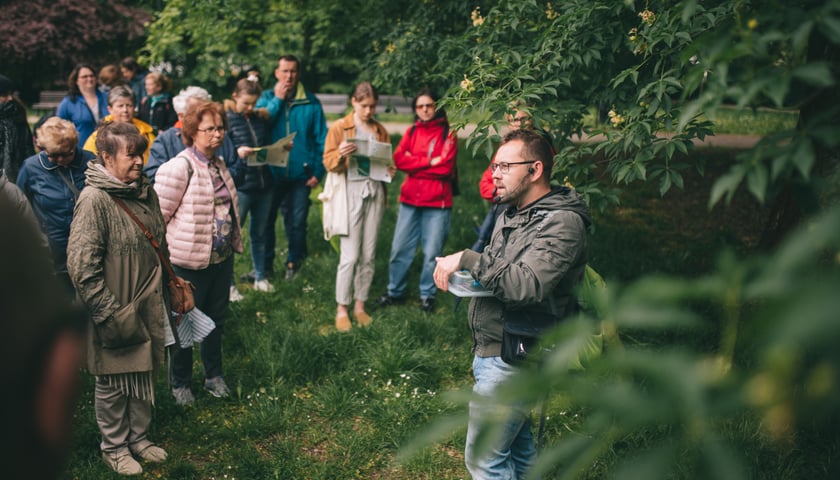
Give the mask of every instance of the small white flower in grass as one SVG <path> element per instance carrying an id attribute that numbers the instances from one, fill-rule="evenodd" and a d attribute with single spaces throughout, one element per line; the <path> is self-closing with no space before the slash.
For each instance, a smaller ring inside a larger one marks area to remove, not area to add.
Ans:
<path id="1" fill-rule="evenodd" d="M 401 393 L 400 392 L 396 392 L 395 395 L 396 398 L 400 398 L 401 397 Z"/>

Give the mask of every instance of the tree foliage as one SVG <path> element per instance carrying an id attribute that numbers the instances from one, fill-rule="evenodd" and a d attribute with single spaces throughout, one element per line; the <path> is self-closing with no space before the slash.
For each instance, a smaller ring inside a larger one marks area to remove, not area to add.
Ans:
<path id="1" fill-rule="evenodd" d="M 142 58 L 148 63 L 161 66 L 186 83 L 194 83 L 226 90 L 244 66 L 258 66 L 265 79 L 271 75 L 281 54 L 294 54 L 301 59 L 304 83 L 312 90 L 348 92 L 352 83 L 360 79 L 371 79 L 375 73 L 365 70 L 366 61 L 387 45 L 385 38 L 402 23 L 400 19 L 417 11 L 413 1 L 351 0 L 342 3 L 325 0 L 273 0 L 268 2 L 252 0 L 213 0 L 202 2 L 187 0 L 171 0 L 155 17 L 148 30 L 149 38 Z"/>
<path id="2" fill-rule="evenodd" d="M 710 119 L 727 106 L 790 109 L 800 113 L 796 128 L 772 133 L 742 155 L 709 191 L 709 206 L 728 201 L 739 188 L 766 204 L 799 198 L 798 231 L 786 224 L 778 247 L 766 255 L 737 260 L 732 253 L 721 253 L 716 270 L 701 278 L 645 278 L 626 286 L 612 285 L 588 300 L 598 306 L 599 317 L 566 323 L 557 333 L 555 347 L 542 366 L 502 392 L 499 397 L 536 402 L 553 393 L 564 409 L 580 409 L 585 418 L 581 429 L 567 432 L 539 457 L 538 472 L 554 472 L 556 478 L 751 478 L 754 471 L 765 471 L 761 455 L 776 458 L 777 466 L 766 468 L 782 478 L 835 477 L 840 438 L 833 426 L 840 415 L 840 360 L 833 346 L 838 340 L 836 291 L 840 286 L 840 210 L 825 206 L 836 202 L 840 137 L 838 85 L 840 37 L 840 1 L 715 0 L 697 1 L 502 0 L 489 9 L 474 10 L 465 33 L 444 39 L 433 70 L 453 82 L 444 103 L 457 124 L 477 123 L 469 146 L 490 156 L 505 114 L 515 102 L 563 139 L 576 133 L 590 141 L 563 145 L 555 174 L 569 179 L 596 209 L 618 202 L 620 189 L 634 182 L 656 182 L 662 195 L 683 184 L 684 172 L 705 167 L 692 161 L 693 141 L 715 133 Z M 609 348 L 582 373 L 568 375 L 568 363 L 595 330 L 593 319 L 603 332 L 647 339 Z M 598 104 L 610 111 L 604 124 L 586 125 L 584 116 Z M 714 347 L 691 348 L 684 338 L 711 334 L 717 339 Z M 398 75 L 406 63 L 383 63 L 381 75 Z M 833 189 L 833 198 L 826 201 L 825 191 Z"/>
<path id="3" fill-rule="evenodd" d="M 127 2 L 88 0 L 12 0 L 3 6 L 3 13 L 0 17 L 0 56 L 4 73 L 14 79 L 27 95 L 34 93 L 33 87 L 55 88 L 54 81 L 58 80 L 60 87 L 67 87 L 63 83 L 73 66 L 81 62 L 90 62 L 97 66 L 105 60 L 116 63 L 124 55 L 131 54 L 138 46 L 144 35 L 143 24 L 151 17 L 145 10 L 126 5 Z"/>
<path id="4" fill-rule="evenodd" d="M 772 199 L 787 182 L 809 182 L 819 159 L 836 155 L 840 126 L 829 120 L 840 117 L 837 80 L 840 8 L 838 0 L 785 2 L 735 0 L 662 2 L 572 0 L 561 2 L 503 0 L 487 11 L 473 10 L 471 28 L 444 41 L 433 70 L 452 82 L 447 105 L 461 123 L 479 122 L 472 145 L 489 155 L 495 131 L 512 101 L 531 105 L 532 114 L 562 138 L 578 132 L 597 141 L 567 146 L 560 155 L 559 170 L 586 195 L 593 206 L 602 208 L 618 200 L 613 189 L 594 175 L 601 166 L 585 159 L 603 153 L 612 186 L 638 181 L 657 181 L 662 194 L 683 183 L 683 172 L 690 167 L 703 171 L 703 165 L 691 165 L 681 156 L 692 148 L 693 140 L 714 134 L 710 120 L 723 105 L 793 109 L 803 112 L 798 129 L 769 136 L 720 179 L 711 193 L 710 205 L 729 199 L 742 184 L 760 201 Z M 608 122 L 584 130 L 583 115 L 596 104 L 612 111 Z M 382 62 L 384 79 L 407 67 L 407 61 Z"/>

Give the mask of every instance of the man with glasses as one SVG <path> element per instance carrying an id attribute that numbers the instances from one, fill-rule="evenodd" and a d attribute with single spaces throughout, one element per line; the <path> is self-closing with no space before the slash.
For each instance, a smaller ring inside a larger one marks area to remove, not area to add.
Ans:
<path id="1" fill-rule="evenodd" d="M 590 222 L 588 210 L 581 196 L 569 188 L 550 185 L 550 174 L 553 164 L 550 146 L 540 135 L 528 130 L 517 130 L 507 134 L 491 165 L 497 195 L 506 208 L 498 219 L 489 244 L 481 254 L 469 249 L 438 259 L 434 275 L 435 283 L 441 290 L 448 290 L 450 274 L 466 269 L 493 296 L 472 298 L 468 313 L 474 341 L 474 399 L 471 403 L 464 461 L 473 479 L 522 479 L 531 465 L 536 452 L 530 426 L 528 406 L 520 404 L 506 406 L 503 433 L 494 437 L 489 448 L 477 449 L 477 438 L 495 429 L 486 427 L 489 422 L 498 422 L 499 406 L 491 403 L 496 388 L 519 372 L 519 367 L 506 363 L 501 357 L 504 317 L 524 318 L 525 314 L 546 317 L 558 322 L 578 308 L 574 288 L 581 281 L 586 263 L 586 229 Z"/>
<path id="2" fill-rule="evenodd" d="M 272 143 L 291 134 L 296 133 L 289 155 L 287 167 L 270 167 L 275 179 L 275 196 L 269 215 L 269 227 L 266 233 L 266 273 L 273 271 L 276 240 L 274 227 L 278 209 L 282 209 L 284 224 L 288 245 L 288 253 L 285 265 L 285 278 L 290 281 L 299 269 L 307 253 L 306 243 L 307 219 L 310 205 L 309 192 L 318 185 L 326 172 L 322 161 L 327 130 L 325 117 L 320 101 L 299 82 L 300 70 L 300 61 L 294 55 L 285 55 L 280 58 L 274 73 L 277 81 L 273 89 L 264 91 L 256 104 L 256 108 L 266 108 L 270 114 Z"/>
<path id="3" fill-rule="evenodd" d="M 498 203 L 501 197 L 497 196 L 491 170 L 488 166 L 479 182 L 479 190 L 481 197 L 491 203 L 491 207 L 482 223 L 478 229 L 478 238 L 471 248 L 477 252 L 481 252 L 489 240 L 494 228 L 496 219 L 501 209 Z M 552 157 L 556 154 L 553 137 L 543 128 L 534 128 L 534 121 L 526 106 L 519 104 L 513 104 L 511 112 L 505 115 L 509 127 L 511 131 L 520 129 L 531 130 L 539 134 L 550 144 Z"/>

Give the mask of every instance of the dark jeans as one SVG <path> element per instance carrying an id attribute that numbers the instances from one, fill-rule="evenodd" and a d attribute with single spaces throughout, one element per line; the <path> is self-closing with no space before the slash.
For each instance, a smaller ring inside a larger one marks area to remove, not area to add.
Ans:
<path id="1" fill-rule="evenodd" d="M 269 225 L 273 231 L 274 225 L 268 223 L 270 210 L 272 206 L 274 192 L 272 188 L 260 190 L 251 192 L 237 191 L 240 209 L 240 226 L 244 226 L 244 221 L 250 211 L 250 224 L 249 229 L 251 252 L 255 280 L 262 280 L 266 278 L 266 231 Z"/>
<path id="2" fill-rule="evenodd" d="M 194 295 L 196 307 L 212 319 L 216 325 L 215 329 L 208 335 L 200 345 L 200 353 L 206 379 L 222 375 L 222 350 L 221 339 L 224 323 L 228 313 L 230 279 L 233 273 L 233 255 L 221 263 L 209 266 L 201 270 L 192 270 L 178 267 L 173 265 L 173 269 L 177 275 L 193 283 L 196 288 Z M 171 358 L 170 381 L 173 388 L 190 386 L 192 378 L 193 349 L 174 346 L 171 351 Z"/>
<path id="3" fill-rule="evenodd" d="M 288 253 L 286 262 L 292 262 L 297 268 L 307 253 L 306 243 L 307 229 L 307 220 L 310 204 L 310 188 L 306 186 L 304 180 L 276 181 L 273 203 L 269 215 L 266 237 L 266 258 L 265 267 L 269 270 L 273 270 L 276 242 L 276 223 L 278 210 L 280 210 L 283 218 L 288 245 Z"/>

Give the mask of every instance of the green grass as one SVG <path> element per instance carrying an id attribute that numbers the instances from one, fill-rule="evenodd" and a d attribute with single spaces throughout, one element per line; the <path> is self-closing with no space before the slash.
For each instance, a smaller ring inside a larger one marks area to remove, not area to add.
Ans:
<path id="1" fill-rule="evenodd" d="M 190 408 L 177 408 L 169 392 L 165 372 L 159 373 L 151 439 L 167 449 L 171 459 L 160 465 L 144 465 L 146 479 L 468 479 L 463 463 L 464 427 L 402 463 L 395 462 L 396 453 L 430 422 L 442 415 L 464 410 L 448 393 L 471 388 L 471 339 L 466 320 L 466 303 L 455 310 L 452 295 L 439 293 L 437 309 L 429 315 L 420 310 L 417 295 L 419 258 L 415 259 L 409 284 L 410 301 L 403 305 L 381 309 L 369 308 L 374 320 L 371 327 L 338 334 L 334 327 L 334 280 L 339 256 L 321 235 L 319 206 L 313 203 L 309 220 L 309 257 L 293 281 L 275 280 L 276 294 L 253 293 L 248 285 L 240 284 L 246 300 L 232 305 L 224 336 L 225 377 L 234 393 L 229 399 L 214 399 L 201 390 L 201 367 L 196 358 L 193 387 L 198 401 Z M 705 212 L 704 179 L 688 176 L 686 192 L 673 191 L 661 199 L 654 188 L 633 188 L 622 198 L 623 206 L 596 216 L 596 231 L 590 238 L 590 262 L 610 281 L 625 281 L 656 271 L 690 274 L 706 271 L 713 260 L 709 252 L 724 244 L 749 249 L 751 232 L 734 217 L 721 222 L 723 212 Z M 74 440 L 65 479 L 117 478 L 98 458 L 98 435 L 92 403 L 92 378 L 84 373 L 81 397 L 76 413 Z M 458 160 L 463 193 L 455 199 L 452 227 L 445 249 L 445 254 L 470 246 L 487 207 L 474 187 L 487 163 L 469 159 L 464 152 Z M 380 233 L 371 301 L 386 290 L 388 259 L 402 175 L 388 189 L 388 205 Z M 586 412 L 555 398 L 549 402 L 546 440 L 558 443 L 578 428 Z M 236 274 L 251 270 L 248 252 L 236 258 Z M 285 256 L 282 226 L 278 226 L 277 268 Z M 724 164 L 732 152 L 700 152 Z M 594 465 L 587 478 L 597 478 L 606 466 Z M 619 445 L 607 462 L 617 461 L 624 454 Z"/>
<path id="2" fill-rule="evenodd" d="M 701 116 L 699 120 L 711 120 L 714 124 L 713 130 L 715 134 L 722 135 L 726 134 L 735 135 L 762 135 L 794 128 L 798 119 L 798 111 L 778 110 L 763 108 L 755 110 L 748 108 L 722 107 L 717 110 L 715 117 Z M 597 109 L 593 106 L 584 117 L 584 124 L 588 129 L 597 124 Z"/>
<path id="3" fill-rule="evenodd" d="M 715 124 L 714 129 L 717 134 L 729 134 L 762 135 L 794 128 L 798 119 L 798 112 L 793 111 L 766 109 L 758 109 L 754 110 L 746 108 L 738 109 L 734 108 L 719 108 L 714 117 L 709 119 Z"/>

